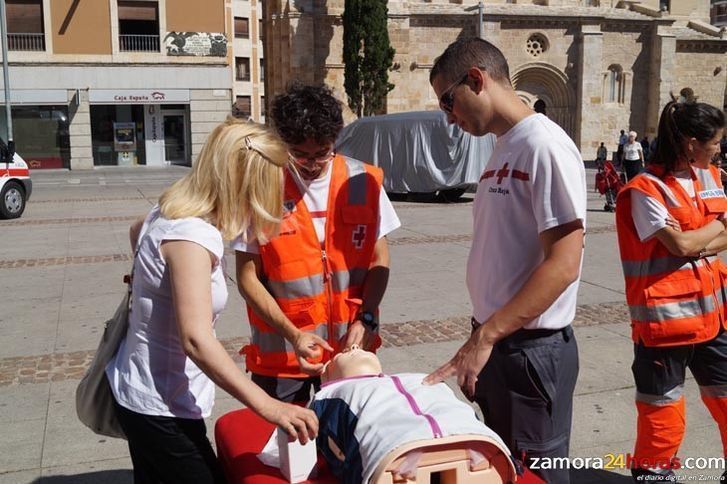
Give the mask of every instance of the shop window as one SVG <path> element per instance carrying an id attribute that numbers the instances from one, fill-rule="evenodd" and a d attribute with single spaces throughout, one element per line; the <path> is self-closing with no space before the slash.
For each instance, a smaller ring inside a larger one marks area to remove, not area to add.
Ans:
<path id="1" fill-rule="evenodd" d="M 264 24 L 262 19 L 258 20 L 258 36 L 259 40 L 263 40 L 264 38 Z"/>
<path id="2" fill-rule="evenodd" d="M 235 37 L 238 38 L 245 38 L 245 39 L 249 38 L 249 19 L 242 17 L 235 17 L 234 20 Z"/>
<path id="3" fill-rule="evenodd" d="M 144 128 L 144 105 L 91 105 L 90 111 L 92 150 L 94 165 L 130 166 L 146 164 L 146 158 Z"/>
<path id="4" fill-rule="evenodd" d="M 236 75 L 236 80 L 241 81 L 250 81 L 250 59 L 247 57 L 235 57 Z"/>
<path id="5" fill-rule="evenodd" d="M 605 102 L 610 103 L 624 103 L 625 81 L 625 75 L 621 66 L 615 64 L 610 66 L 605 75 L 604 96 Z"/>
<path id="6" fill-rule="evenodd" d="M 45 46 L 44 29 L 42 0 L 6 0 L 6 9 L 8 32 L 8 49 L 12 51 L 45 51 Z"/>
<path id="7" fill-rule="evenodd" d="M 68 107 L 61 105 L 52 105 L 32 106 L 12 106 L 13 134 L 17 151 L 29 165 L 31 169 L 62 168 L 70 168 L 70 145 Z M 4 108 L 0 112 L 0 133 L 6 133 L 7 126 Z"/>
<path id="8" fill-rule="evenodd" d="M 158 5 L 157 1 L 118 0 L 119 40 L 119 47 L 121 52 L 160 52 Z"/>
<path id="9" fill-rule="evenodd" d="M 265 79 L 265 65 L 264 58 L 260 58 L 262 59 L 259 59 L 260 72 L 259 77 L 260 77 L 260 81 L 263 82 Z"/>
<path id="10" fill-rule="evenodd" d="M 248 119 L 251 115 L 251 96 L 237 96 L 235 104 L 233 106 L 233 115 L 239 118 Z"/>

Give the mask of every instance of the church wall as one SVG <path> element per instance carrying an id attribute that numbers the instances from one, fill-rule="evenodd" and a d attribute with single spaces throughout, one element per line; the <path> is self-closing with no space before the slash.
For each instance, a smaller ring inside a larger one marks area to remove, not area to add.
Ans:
<path id="1" fill-rule="evenodd" d="M 725 64 L 725 52 L 703 53 L 697 55 L 693 52 L 687 51 L 678 45 L 676 56 L 676 68 L 675 85 L 671 88 L 677 96 L 683 87 L 691 88 L 699 101 L 707 103 L 717 107 L 722 107 L 725 94 L 725 84 L 727 80 L 727 72 Z"/>
<path id="2" fill-rule="evenodd" d="M 621 129 L 637 131 L 640 138 L 644 134 L 646 127 L 646 118 L 648 94 L 650 34 L 637 25 L 616 24 L 603 26 L 603 58 L 599 67 L 602 73 L 602 100 L 603 104 L 602 135 L 608 146 Z M 625 76 L 622 103 L 614 102 L 608 102 L 608 68 L 614 64 L 620 65 Z"/>

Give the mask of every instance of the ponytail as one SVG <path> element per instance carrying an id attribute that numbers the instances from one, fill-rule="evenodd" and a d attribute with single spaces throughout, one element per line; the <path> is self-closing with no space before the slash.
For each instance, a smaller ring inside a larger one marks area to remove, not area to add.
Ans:
<path id="1" fill-rule="evenodd" d="M 709 104 L 696 102 L 679 102 L 674 100 L 666 104 L 661 114 L 658 127 L 656 151 L 650 156 L 650 162 L 663 167 L 665 175 L 675 172 L 679 161 L 686 156 L 686 147 L 684 141 L 690 138 L 694 138 L 703 143 L 712 139 L 725 125 L 725 116 L 723 112 Z"/>

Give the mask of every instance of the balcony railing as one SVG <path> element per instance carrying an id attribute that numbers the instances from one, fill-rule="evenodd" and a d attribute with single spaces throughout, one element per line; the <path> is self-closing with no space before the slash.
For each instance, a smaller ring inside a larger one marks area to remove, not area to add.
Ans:
<path id="1" fill-rule="evenodd" d="M 8 49 L 11 51 L 45 51 L 45 41 L 43 33 L 8 33 Z"/>
<path id="2" fill-rule="evenodd" d="M 159 35 L 119 35 L 119 43 L 120 51 L 125 52 L 160 52 L 160 39 Z"/>

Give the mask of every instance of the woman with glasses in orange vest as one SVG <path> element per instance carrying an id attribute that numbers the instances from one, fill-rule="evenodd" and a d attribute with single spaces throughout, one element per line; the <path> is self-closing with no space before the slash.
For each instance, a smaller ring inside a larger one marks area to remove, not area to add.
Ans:
<path id="1" fill-rule="evenodd" d="M 312 389 L 318 389 L 324 364 L 338 351 L 357 345 L 371 351 L 381 344 L 378 335 L 378 308 L 388 283 L 389 261 L 386 235 L 401 225 L 383 188 L 383 175 L 380 168 L 334 153 L 334 144 L 343 125 L 341 104 L 327 87 L 295 84 L 274 100 L 271 113 L 275 129 L 288 146 L 290 162 L 285 174 L 284 211 L 280 234 L 264 244 L 240 238 L 231 245 L 236 251 L 238 288 L 246 301 L 251 328 L 251 341 L 243 350 L 252 380 L 273 396 L 286 402 L 308 402 Z"/>
<path id="2" fill-rule="evenodd" d="M 718 171 L 710 162 L 719 154 L 719 142 L 725 127 L 725 113 L 707 104 L 669 102 L 664 109 L 659 121 L 657 146 L 646 172 L 637 176 L 619 193 L 616 214 L 617 231 L 632 329 L 635 356 L 632 368 L 636 385 L 636 402 L 638 417 L 637 435 L 632 465 L 632 475 L 636 481 L 676 482 L 673 469 L 685 429 L 685 400 L 683 395 L 686 367 L 690 369 L 699 386 L 702 399 L 718 424 L 724 449 L 727 454 L 727 323 L 724 306 L 727 294 L 727 268 L 715 254 L 727 248 L 726 220 L 727 203 Z"/>

